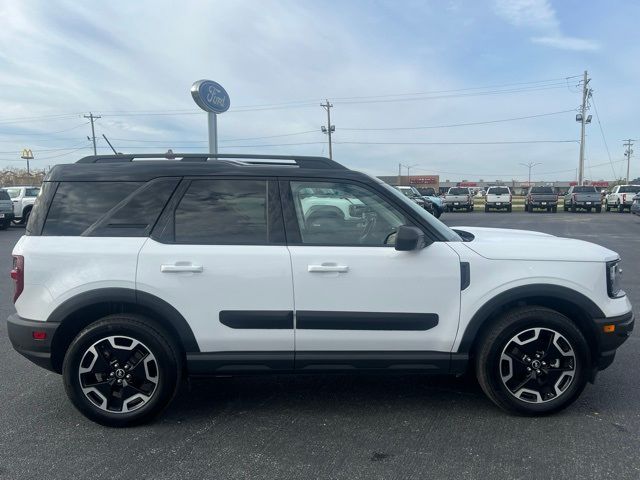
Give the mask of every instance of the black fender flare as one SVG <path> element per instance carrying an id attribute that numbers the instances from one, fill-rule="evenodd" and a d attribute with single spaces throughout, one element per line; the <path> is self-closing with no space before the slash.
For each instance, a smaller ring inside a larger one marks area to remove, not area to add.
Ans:
<path id="1" fill-rule="evenodd" d="M 519 301 L 528 301 L 532 303 L 544 305 L 545 301 L 558 302 L 574 307 L 582 319 L 586 317 L 588 325 L 582 324 L 595 333 L 596 325 L 593 320 L 606 317 L 604 312 L 589 298 L 583 294 L 567 287 L 549 284 L 532 284 L 513 288 L 499 294 L 488 301 L 476 311 L 463 333 L 458 352 L 469 353 L 479 332 L 486 323 L 490 321 L 494 312 L 500 311 L 501 308 Z"/>
<path id="2" fill-rule="evenodd" d="M 73 318 L 74 314 L 95 305 L 109 305 L 126 304 L 133 305 L 143 313 L 147 313 L 158 318 L 160 323 L 166 325 L 178 335 L 177 341 L 186 353 L 199 352 L 199 347 L 192 330 L 185 318 L 170 304 L 156 296 L 149 293 L 127 288 L 101 288 L 81 293 L 67 300 L 57 307 L 48 317 L 47 322 L 60 324 L 59 330 L 69 320 Z M 54 335 L 54 345 L 56 340 Z"/>

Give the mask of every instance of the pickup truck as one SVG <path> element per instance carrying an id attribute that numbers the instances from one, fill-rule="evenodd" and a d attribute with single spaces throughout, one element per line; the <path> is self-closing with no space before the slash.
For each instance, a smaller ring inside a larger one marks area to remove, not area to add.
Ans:
<path id="1" fill-rule="evenodd" d="M 13 205 L 11 199 L 6 191 L 0 189 L 0 230 L 6 230 L 10 226 L 11 222 L 14 217 L 13 209 Z"/>
<path id="2" fill-rule="evenodd" d="M 433 210 L 432 214 L 438 219 L 445 210 L 445 204 L 442 198 L 436 194 L 434 187 L 429 187 L 421 189 L 414 187 L 412 188 L 417 189 L 424 199 L 429 202 L 433 205 Z"/>
<path id="3" fill-rule="evenodd" d="M 14 222 L 20 224 L 26 224 L 40 189 L 40 187 L 34 186 L 11 186 L 3 188 L 8 194 L 13 204 Z"/>
<path id="4" fill-rule="evenodd" d="M 548 212 L 557 212 L 558 196 L 550 186 L 534 186 L 529 188 L 525 198 L 525 211 L 532 212 L 537 208 L 545 210 Z"/>
<path id="5" fill-rule="evenodd" d="M 630 210 L 633 202 L 633 197 L 640 192 L 640 185 L 620 185 L 613 187 L 612 191 L 605 197 L 605 207 L 607 212 L 614 209 L 621 213 L 626 209 Z"/>
<path id="6" fill-rule="evenodd" d="M 489 212 L 490 208 L 493 208 L 499 210 L 504 208 L 508 212 L 512 212 L 512 195 L 509 187 L 503 186 L 496 186 L 494 187 L 489 187 L 486 193 L 485 202 L 485 212 Z"/>
<path id="7" fill-rule="evenodd" d="M 432 213 L 432 205 L 429 201 L 429 205 L 427 205 L 427 201 L 423 198 L 419 191 L 411 186 L 396 186 L 395 188 L 403 194 L 421 207 Z"/>
<path id="8" fill-rule="evenodd" d="M 598 191 L 595 186 L 586 186 L 571 186 L 564 198 L 564 211 L 569 211 L 576 212 L 577 209 L 583 209 L 589 212 L 591 212 L 593 208 L 598 213 L 600 213 L 602 208 L 601 201 L 601 195 Z"/>
<path id="9" fill-rule="evenodd" d="M 474 202 L 473 195 L 469 188 L 463 187 L 451 187 L 445 195 L 445 203 L 448 210 L 452 211 L 460 209 L 466 209 L 466 211 L 473 211 L 474 207 Z"/>

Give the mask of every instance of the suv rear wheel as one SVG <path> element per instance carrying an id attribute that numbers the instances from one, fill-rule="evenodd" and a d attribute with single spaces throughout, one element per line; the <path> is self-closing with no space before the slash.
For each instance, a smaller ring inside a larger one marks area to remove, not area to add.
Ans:
<path id="1" fill-rule="evenodd" d="M 62 375 L 67 395 L 76 407 L 89 419 L 106 426 L 124 427 L 149 421 L 166 407 L 175 395 L 180 379 L 180 355 L 167 334 L 144 317 L 124 314 L 109 315 L 90 325 L 78 334 L 69 347 L 64 360 Z"/>
<path id="2" fill-rule="evenodd" d="M 542 307 L 531 306 L 516 309 L 504 314 L 483 336 L 476 357 L 476 369 L 478 380 L 483 390 L 494 403 L 505 410 L 524 415 L 549 414 L 567 407 L 579 396 L 588 381 L 590 360 L 588 344 L 579 329 L 565 316 L 553 310 Z"/>

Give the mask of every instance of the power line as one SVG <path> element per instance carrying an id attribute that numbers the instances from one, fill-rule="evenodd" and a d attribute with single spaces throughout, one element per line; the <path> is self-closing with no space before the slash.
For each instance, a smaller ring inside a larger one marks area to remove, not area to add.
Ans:
<path id="1" fill-rule="evenodd" d="M 611 166 L 614 179 L 616 178 L 616 173 L 614 168 L 612 159 L 606 139 L 599 115 L 595 100 L 592 92 L 591 96 L 591 100 L 593 104 L 597 122 L 598 123 L 601 134 L 605 147 L 609 160 Z"/>
<path id="2" fill-rule="evenodd" d="M 503 119 L 463 123 L 453 124 L 448 124 L 428 126 L 406 127 L 390 127 L 384 128 L 380 127 L 374 128 L 365 128 L 341 127 L 341 130 L 358 131 L 376 131 L 399 130 L 410 130 L 433 129 L 480 125 L 500 123 L 514 121 L 529 119 L 575 112 L 575 108 L 570 110 L 567 110 L 533 115 Z"/>
<path id="3" fill-rule="evenodd" d="M 513 141 L 480 141 L 458 142 L 377 142 L 355 141 L 336 141 L 333 143 L 342 144 L 373 145 L 488 145 L 511 144 L 527 144 L 550 143 L 578 143 L 578 140 L 515 140 Z"/>
<path id="4" fill-rule="evenodd" d="M 265 136 L 242 138 L 237 138 L 220 140 L 220 143 L 225 142 L 232 142 L 241 141 L 256 140 L 285 137 L 294 136 L 312 133 L 317 133 L 317 130 L 311 130 L 309 131 L 298 132 L 283 134 Z M 122 141 L 127 141 L 139 143 L 159 143 L 163 144 L 182 143 L 207 143 L 207 141 L 199 140 L 141 140 L 133 139 L 113 138 L 113 140 Z"/>
<path id="5" fill-rule="evenodd" d="M 44 136 L 53 135 L 70 131 L 80 128 L 89 124 L 91 122 L 86 122 L 81 124 L 80 124 L 73 127 L 58 131 L 54 132 L 0 132 L 0 135 L 11 135 L 11 136 L 15 135 L 28 136 Z M 61 139 L 56 139 L 59 140 Z"/>

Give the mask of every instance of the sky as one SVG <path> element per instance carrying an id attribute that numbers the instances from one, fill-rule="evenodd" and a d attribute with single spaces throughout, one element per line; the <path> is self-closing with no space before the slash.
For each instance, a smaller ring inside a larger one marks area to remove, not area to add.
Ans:
<path id="1" fill-rule="evenodd" d="M 640 14 L 640 2 L 571 0 L 338 0 L 117 1 L 0 0 L 0 168 L 25 166 L 19 155 L 24 147 L 33 150 L 32 167 L 41 168 L 71 162 L 92 153 L 88 112 L 102 117 L 95 122 L 98 153 L 112 153 L 102 136 L 106 135 L 119 152 L 207 152 L 206 114 L 191 99 L 190 88 L 194 80 L 212 79 L 224 86 L 231 98 L 231 109 L 218 117 L 219 147 L 221 153 L 251 153 L 328 155 L 327 137 L 319 128 L 328 121 L 321 104 L 326 98 L 332 103 L 333 157 L 346 166 L 376 175 L 397 175 L 399 165 L 412 166 L 411 174 L 439 174 L 441 180 L 526 180 L 529 169 L 521 164 L 534 163 L 532 181 L 575 180 L 579 154 L 580 125 L 574 119 L 581 101 L 581 75 L 587 69 L 593 91 L 589 113 L 594 117 L 586 130 L 585 179 L 610 180 L 626 176 L 623 138 L 640 138 L 635 106 L 639 105 L 640 44 L 636 21 Z M 640 177 L 640 155 L 632 159 L 631 178 Z"/>

